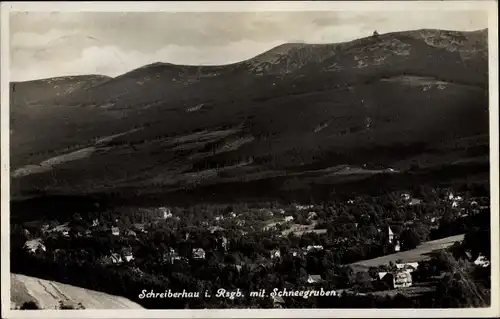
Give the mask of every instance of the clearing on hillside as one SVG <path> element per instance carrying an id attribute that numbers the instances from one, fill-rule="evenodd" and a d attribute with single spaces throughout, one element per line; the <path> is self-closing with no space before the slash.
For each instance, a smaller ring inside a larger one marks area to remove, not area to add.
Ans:
<path id="1" fill-rule="evenodd" d="M 368 260 L 361 261 L 351 264 L 351 266 L 359 267 L 364 268 L 374 267 L 385 264 L 389 264 L 392 260 L 393 263 L 400 259 L 406 262 L 417 262 L 426 260 L 431 258 L 431 253 L 435 252 L 439 250 L 445 249 L 451 246 L 456 242 L 461 241 L 465 238 L 463 234 L 448 237 L 436 240 L 423 243 L 415 249 L 396 253 Z"/>

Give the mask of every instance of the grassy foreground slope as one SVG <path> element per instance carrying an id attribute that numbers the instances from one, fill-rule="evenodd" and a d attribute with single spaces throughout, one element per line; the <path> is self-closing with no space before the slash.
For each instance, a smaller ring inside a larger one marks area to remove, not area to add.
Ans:
<path id="1" fill-rule="evenodd" d="M 141 306 L 123 297 L 115 296 L 69 285 L 28 276 L 16 274 L 11 274 L 11 307 L 20 307 L 26 302 L 33 301 L 37 303 L 41 309 L 60 309 L 61 302 L 66 305 L 70 305 L 76 308 L 81 307 L 85 309 L 142 309 Z"/>

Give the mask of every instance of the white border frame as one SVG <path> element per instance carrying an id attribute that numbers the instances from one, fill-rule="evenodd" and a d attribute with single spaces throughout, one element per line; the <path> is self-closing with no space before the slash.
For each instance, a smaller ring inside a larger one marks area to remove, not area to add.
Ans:
<path id="1" fill-rule="evenodd" d="M 476 11 L 483 10 L 488 12 L 490 123 L 490 174 L 491 196 L 491 225 L 499 225 L 499 152 L 498 73 L 498 6 L 496 1 L 486 0 L 469 1 L 350 1 L 346 2 L 308 1 L 295 2 L 279 1 L 265 2 L 261 1 L 241 2 L 234 1 L 190 2 L 44 2 L 1 2 L 1 170 L 1 257 L 1 287 L 2 317 L 11 318 L 159 318 L 167 317 L 186 318 L 282 318 L 378 317 L 404 317 L 408 318 L 437 317 L 496 317 L 500 316 L 499 271 L 499 249 L 495 249 L 499 243 L 499 227 L 491 228 L 492 256 L 491 254 L 492 274 L 491 307 L 474 309 L 293 309 L 274 309 L 240 310 L 235 309 L 213 310 L 76 310 L 72 311 L 50 310 L 28 311 L 10 310 L 9 214 L 10 182 L 9 149 L 9 17 L 10 11 L 67 11 L 147 12 L 156 11 L 190 12 L 299 11 L 399 11 L 404 12 L 438 10 L 455 11 Z"/>

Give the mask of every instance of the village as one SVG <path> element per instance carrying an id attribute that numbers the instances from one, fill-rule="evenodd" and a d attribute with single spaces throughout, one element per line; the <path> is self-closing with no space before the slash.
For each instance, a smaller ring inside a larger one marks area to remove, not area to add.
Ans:
<path id="1" fill-rule="evenodd" d="M 22 225 L 23 250 L 33 255 L 49 259 L 55 263 L 74 258 L 110 269 L 128 269 L 139 277 L 148 276 L 148 268 L 157 271 L 157 265 L 168 265 L 162 271 L 165 276 L 180 272 L 211 267 L 215 264 L 240 274 L 277 273 L 286 278 L 284 286 L 305 289 L 317 289 L 331 287 L 337 291 L 337 295 L 348 294 L 363 296 L 367 294 L 388 295 L 422 292 L 433 287 L 429 283 L 433 278 L 415 278 L 421 263 L 431 259 L 431 253 L 448 248 L 463 240 L 463 233 L 451 233 L 454 241 L 433 245 L 443 238 L 431 238 L 429 234 L 451 224 L 489 211 L 488 198 L 457 195 L 448 192 L 431 205 L 405 191 L 390 196 L 394 208 L 405 212 L 391 218 L 382 215 L 376 221 L 374 215 L 362 211 L 364 199 L 356 198 L 329 205 L 275 205 L 237 210 L 232 207 L 215 207 L 195 218 L 197 208 L 190 212 L 177 207 L 138 208 L 132 215 L 121 212 L 111 212 L 104 214 L 74 215 L 68 222 L 32 222 Z M 489 267 L 489 262 L 485 256 L 473 256 L 470 252 L 466 252 L 471 263 L 479 267 Z M 279 296 L 272 296 L 273 307 L 285 307 L 285 301 Z M 386 258 L 386 263 L 364 265 L 365 261 L 376 260 L 377 256 Z M 375 247 L 374 253 L 354 254 L 355 246 L 362 252 Z M 296 275 L 290 276 L 284 269 L 296 270 Z M 412 238 L 426 231 L 428 236 L 422 238 Z M 335 265 L 335 271 L 329 269 L 329 265 Z M 95 248 L 98 239 L 100 249 Z M 434 210 L 439 204 L 442 209 Z M 425 210 L 426 205 L 433 208 Z"/>

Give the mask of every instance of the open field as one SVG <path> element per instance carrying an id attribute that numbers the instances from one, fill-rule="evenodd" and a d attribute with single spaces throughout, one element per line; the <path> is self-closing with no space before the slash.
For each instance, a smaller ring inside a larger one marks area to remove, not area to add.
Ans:
<path id="1" fill-rule="evenodd" d="M 11 307 L 20 307 L 24 302 L 31 301 L 36 301 L 42 309 L 60 309 L 60 302 L 74 306 L 75 308 L 96 309 L 138 309 L 143 307 L 125 298 L 60 283 L 17 274 L 11 274 Z"/>
<path id="2" fill-rule="evenodd" d="M 426 242 L 414 249 L 384 256 L 368 260 L 361 261 L 351 264 L 351 266 L 362 267 L 368 268 L 374 266 L 378 266 L 384 264 L 389 264 L 390 261 L 395 262 L 400 259 L 406 262 L 417 262 L 429 259 L 431 258 L 431 253 L 439 250 L 448 248 L 458 241 L 462 241 L 464 237 L 463 233 L 462 235 L 451 236 L 449 237 L 437 240 Z"/>

